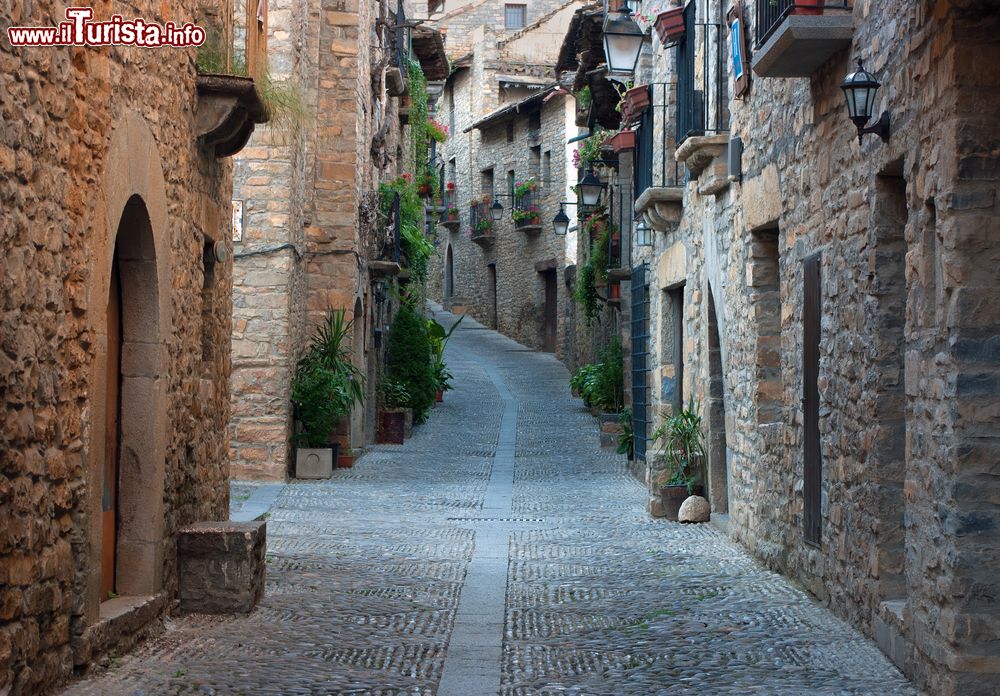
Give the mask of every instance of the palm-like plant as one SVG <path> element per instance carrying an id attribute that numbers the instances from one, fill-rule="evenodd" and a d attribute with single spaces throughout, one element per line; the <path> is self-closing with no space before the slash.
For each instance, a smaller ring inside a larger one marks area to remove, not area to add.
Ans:
<path id="1" fill-rule="evenodd" d="M 684 485 L 691 494 L 697 479 L 697 471 L 705 457 L 704 437 L 702 429 L 702 417 L 698 414 L 695 402 L 691 399 L 687 407 L 680 410 L 664 420 L 652 435 L 653 442 L 662 441 L 661 452 L 669 466 L 664 473 L 664 485 Z"/>

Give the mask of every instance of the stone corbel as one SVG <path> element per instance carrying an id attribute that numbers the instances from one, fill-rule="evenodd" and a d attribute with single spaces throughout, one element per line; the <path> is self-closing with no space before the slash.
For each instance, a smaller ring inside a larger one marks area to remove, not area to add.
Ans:
<path id="1" fill-rule="evenodd" d="M 728 134 L 710 136 L 696 136 L 688 137 L 675 152 L 676 161 L 685 163 L 693 178 L 697 177 L 718 158 L 724 156 L 728 147 Z"/>
<path id="2" fill-rule="evenodd" d="M 200 144 L 213 150 L 216 158 L 228 157 L 242 150 L 253 133 L 256 124 L 266 122 L 268 117 L 252 78 L 214 74 L 198 74 L 197 79 L 198 97 L 195 118 L 196 135 Z"/>
<path id="3" fill-rule="evenodd" d="M 647 223 L 657 231 L 664 232 L 678 224 L 682 216 L 684 188 L 680 187 L 649 187 L 637 199 L 634 206 L 635 214 L 642 214 Z"/>

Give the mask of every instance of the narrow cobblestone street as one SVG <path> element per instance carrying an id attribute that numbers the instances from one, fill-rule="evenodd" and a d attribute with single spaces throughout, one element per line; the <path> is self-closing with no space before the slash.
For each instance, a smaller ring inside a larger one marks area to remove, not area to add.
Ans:
<path id="1" fill-rule="evenodd" d="M 570 394 L 567 372 L 552 355 L 533 352 L 467 319 L 447 348 L 456 386 L 404 446 L 375 446 L 352 469 L 336 471 L 331 481 L 283 485 L 268 515 L 267 595 L 257 610 L 245 618 L 190 616 L 172 620 L 166 632 L 66 691 L 70 694 L 433 694 L 526 696 L 536 694 L 915 694 L 875 645 L 776 574 L 768 572 L 709 525 L 683 525 L 650 518 L 644 510 L 644 488 L 627 472 L 625 458 L 600 449 L 594 420 Z M 238 509 L 253 493 L 253 486 L 236 485 L 232 504 Z"/>

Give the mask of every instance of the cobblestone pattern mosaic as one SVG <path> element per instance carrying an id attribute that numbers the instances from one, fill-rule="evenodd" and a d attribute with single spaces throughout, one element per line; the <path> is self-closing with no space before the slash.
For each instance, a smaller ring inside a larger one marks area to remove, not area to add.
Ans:
<path id="1" fill-rule="evenodd" d="M 251 616 L 235 618 L 192 616 L 172 620 L 165 633 L 103 672 L 71 686 L 67 693 L 79 696 L 118 694 L 433 694 L 439 681 L 465 571 L 474 551 L 476 532 L 493 523 L 511 529 L 501 681 L 502 696 L 701 694 L 916 694 L 874 645 L 779 576 L 764 569 L 708 525 L 688 526 L 651 519 L 644 513 L 644 488 L 628 475 L 624 459 L 599 450 L 595 424 L 568 392 L 566 373 L 551 355 L 505 352 L 514 343 L 491 332 L 459 329 L 449 349 L 458 387 L 404 446 L 376 446 L 351 469 L 337 471 L 331 481 L 287 485 L 272 509 L 268 523 L 268 595 Z M 511 519 L 483 520 L 479 511 L 489 474 L 503 404 L 479 364 L 493 362 L 519 402 L 518 451 Z"/>

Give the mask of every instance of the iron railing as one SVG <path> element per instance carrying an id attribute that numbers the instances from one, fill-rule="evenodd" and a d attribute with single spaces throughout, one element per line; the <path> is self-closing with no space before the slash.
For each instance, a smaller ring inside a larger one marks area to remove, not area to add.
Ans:
<path id="1" fill-rule="evenodd" d="M 489 197 L 484 197 L 479 201 L 470 203 L 470 222 L 471 238 L 493 237 L 493 222 L 490 213 L 490 208 L 491 202 Z"/>
<path id="2" fill-rule="evenodd" d="M 671 187 L 684 185 L 683 169 L 673 157 L 674 149 L 673 137 L 669 131 L 669 97 L 671 85 L 664 83 L 649 84 L 650 96 L 650 105 L 644 113 L 637 127 L 637 140 L 633 171 L 633 181 L 635 197 L 639 197 L 649 187 Z"/>
<path id="3" fill-rule="evenodd" d="M 394 193 L 389 209 L 389 217 L 387 223 L 388 228 L 381 248 L 379 252 L 379 256 L 380 260 L 391 261 L 398 263 L 400 259 L 401 232 L 400 197 L 399 193 Z"/>
<path id="4" fill-rule="evenodd" d="M 391 19 L 389 30 L 390 49 L 394 60 L 393 65 L 398 68 L 402 74 L 404 85 L 409 77 L 410 43 L 410 31 L 404 9 L 403 0 L 397 0 L 397 7 Z"/>
<path id="5" fill-rule="evenodd" d="M 529 191 L 521 195 L 514 195 L 514 211 L 535 212 L 534 218 L 541 220 L 542 212 L 536 192 Z M 535 222 L 532 217 L 527 217 L 519 220 L 515 219 L 515 227 L 520 228 L 540 224 L 540 222 Z"/>
<path id="6" fill-rule="evenodd" d="M 649 347 L 649 287 L 646 280 L 647 265 L 644 263 L 631 269 L 631 366 L 633 451 L 636 458 L 645 460 L 647 440 L 649 415 L 648 411 L 649 397 L 647 380 Z"/>
<path id="7" fill-rule="evenodd" d="M 850 6 L 846 0 L 821 0 L 807 3 L 801 0 L 757 0 L 756 4 L 755 29 L 755 47 L 761 47 L 789 15 L 797 12 L 819 14 L 826 8 L 849 10 Z"/>
<path id="8" fill-rule="evenodd" d="M 684 8 L 685 34 L 678 46 L 677 55 L 677 146 L 683 143 L 688 137 L 722 133 L 728 131 L 727 96 L 728 92 L 725 83 L 723 51 L 725 44 L 721 25 L 716 23 L 696 23 L 696 3 L 691 2 Z"/>

